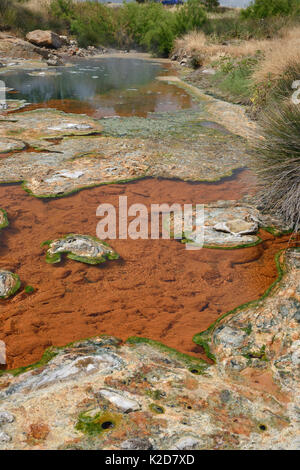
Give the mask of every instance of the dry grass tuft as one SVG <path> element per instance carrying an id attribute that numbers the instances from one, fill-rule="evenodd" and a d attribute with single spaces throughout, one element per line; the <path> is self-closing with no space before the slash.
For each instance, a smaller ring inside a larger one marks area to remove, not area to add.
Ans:
<path id="1" fill-rule="evenodd" d="M 279 104 L 275 104 L 261 115 L 262 138 L 257 139 L 255 146 L 255 158 L 254 165 L 260 181 L 261 190 L 260 197 L 260 201 L 264 209 L 279 215 L 289 226 L 293 226 L 297 232 L 300 225 L 300 110 L 299 105 L 295 105 L 290 101 L 285 100 Z"/>
<path id="2" fill-rule="evenodd" d="M 264 54 L 264 58 L 260 64 L 259 69 L 254 73 L 253 78 L 256 83 L 261 83 L 270 79 L 276 81 L 281 79 L 288 67 L 289 67 L 294 63 L 300 63 L 300 27 L 296 27 L 291 30 L 283 30 L 281 38 L 274 40 L 268 42 L 265 48 L 263 48 Z"/>

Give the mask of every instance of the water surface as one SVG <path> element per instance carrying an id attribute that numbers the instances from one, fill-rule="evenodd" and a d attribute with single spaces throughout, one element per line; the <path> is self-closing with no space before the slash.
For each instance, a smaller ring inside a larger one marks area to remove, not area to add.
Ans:
<path id="1" fill-rule="evenodd" d="M 46 107 L 59 109 L 66 112 L 83 113 L 96 118 L 112 116 L 138 116 L 147 117 L 149 113 L 169 111 L 192 108 L 197 106 L 189 94 L 174 85 L 155 80 L 157 76 L 169 73 L 168 66 L 154 61 L 131 58 L 106 57 L 102 59 L 84 59 L 69 67 L 61 67 L 37 70 L 16 70 L 1 75 L 7 87 L 15 90 L 7 97 L 19 99 L 24 99 L 31 104 L 30 109 Z"/>

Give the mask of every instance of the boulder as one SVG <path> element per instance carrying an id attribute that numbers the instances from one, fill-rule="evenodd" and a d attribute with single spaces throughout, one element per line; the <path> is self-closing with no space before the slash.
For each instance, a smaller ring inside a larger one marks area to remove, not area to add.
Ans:
<path id="1" fill-rule="evenodd" d="M 33 44 L 34 44 L 40 47 L 46 47 L 50 48 L 59 49 L 63 44 L 63 42 L 59 35 L 49 30 L 43 31 L 45 30 L 36 30 L 30 32 L 26 35 L 26 39 Z"/>
<path id="2" fill-rule="evenodd" d="M 53 54 L 50 54 L 47 60 L 47 65 L 50 66 L 60 66 L 64 65 L 62 60 L 57 56 Z"/>

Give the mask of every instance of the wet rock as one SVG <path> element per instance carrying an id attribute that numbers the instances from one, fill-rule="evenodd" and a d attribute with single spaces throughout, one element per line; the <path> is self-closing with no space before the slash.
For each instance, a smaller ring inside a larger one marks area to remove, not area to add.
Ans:
<path id="1" fill-rule="evenodd" d="M 258 225 L 256 211 L 254 208 L 237 204 L 233 201 L 219 201 L 218 203 L 208 204 L 204 206 L 204 220 L 194 212 L 186 221 L 190 226 L 197 225 L 200 229 L 204 224 L 203 239 L 204 245 L 209 246 L 218 246 L 231 247 L 259 243 L 259 238 L 255 235 L 250 234 L 258 231 Z M 202 233 L 197 231 L 191 232 L 185 231 L 185 238 L 190 242 L 199 243 L 199 234 L 202 241 Z"/>
<path id="2" fill-rule="evenodd" d="M 21 113 L 15 114 L 13 122 L 6 120 L 0 122 L 0 137 L 11 137 L 12 133 L 28 143 L 31 144 L 41 139 L 57 138 L 69 135 L 88 135 L 102 131 L 102 127 L 96 120 L 84 115 L 79 115 L 69 114 L 52 109 L 42 109 Z"/>
<path id="3" fill-rule="evenodd" d="M 178 441 L 175 443 L 174 448 L 177 450 L 192 450 L 196 448 L 199 443 L 199 440 L 193 437 L 189 436 L 181 438 L 179 441 Z"/>
<path id="4" fill-rule="evenodd" d="M 0 411 L 0 425 L 2 425 L 8 423 L 12 423 L 15 419 L 14 415 L 12 413 L 4 411 Z"/>
<path id="5" fill-rule="evenodd" d="M 135 400 L 134 400 L 114 391 L 105 389 L 103 389 L 99 391 L 99 395 L 103 396 L 105 398 L 120 409 L 121 410 L 126 413 L 128 413 L 132 411 L 136 411 L 140 409 L 140 407 L 139 403 Z"/>
<path id="6" fill-rule="evenodd" d="M 7 443 L 11 441 L 12 440 L 11 436 L 10 436 L 6 433 L 4 431 L 0 431 L 0 442 L 5 443 Z"/>
<path id="7" fill-rule="evenodd" d="M 0 270 L 0 299 L 6 299 L 16 293 L 17 291 L 20 287 L 21 283 L 19 277 L 15 274 L 11 272 L 3 270 Z"/>
<path id="8" fill-rule="evenodd" d="M 132 438 L 122 442 L 120 446 L 122 450 L 149 450 L 153 449 L 153 447 L 149 439 L 145 438 Z"/>
<path id="9" fill-rule="evenodd" d="M 46 47 L 50 48 L 59 49 L 63 44 L 63 42 L 59 35 L 51 31 L 47 30 L 35 30 L 30 32 L 26 35 L 26 39 L 31 43 L 36 45 L 40 47 Z"/>
<path id="10" fill-rule="evenodd" d="M 108 260 L 116 259 L 120 256 L 105 243 L 96 238 L 85 235 L 71 234 L 56 240 L 45 242 L 49 247 L 47 251 L 46 261 L 50 263 L 57 263 L 61 261 L 61 256 L 64 252 L 69 259 L 80 261 L 89 264 L 98 264 Z"/>

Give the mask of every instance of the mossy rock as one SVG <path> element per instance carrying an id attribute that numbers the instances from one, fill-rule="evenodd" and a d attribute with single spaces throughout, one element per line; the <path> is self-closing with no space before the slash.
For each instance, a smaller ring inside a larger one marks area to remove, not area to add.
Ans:
<path id="1" fill-rule="evenodd" d="M 75 426 L 76 430 L 80 431 L 90 436 L 98 436 L 108 431 L 117 427 L 120 423 L 122 419 L 122 415 L 117 413 L 113 413 L 104 411 L 93 414 L 93 412 L 83 412 L 79 414 L 78 420 Z"/>
<path id="2" fill-rule="evenodd" d="M 21 282 L 19 276 L 16 274 L 9 271 L 4 270 L 0 270 L 0 299 L 7 299 L 13 295 L 18 291 L 21 286 Z"/>
<path id="3" fill-rule="evenodd" d="M 61 238 L 53 240 L 49 240 L 43 243 L 42 246 L 48 246 L 46 257 L 46 262 L 52 264 L 59 263 L 62 258 L 62 254 L 66 254 L 67 258 L 88 264 L 96 265 L 104 262 L 107 260 L 119 259 L 119 255 L 106 243 L 98 239 L 98 238 L 86 235 L 74 234 L 68 234 Z"/>

